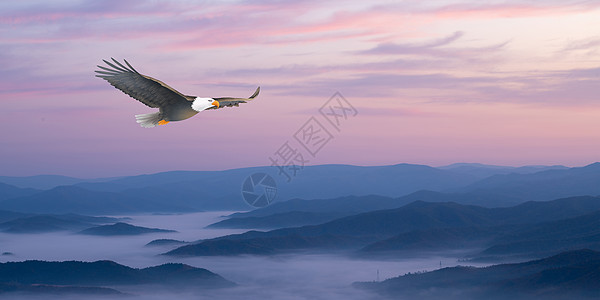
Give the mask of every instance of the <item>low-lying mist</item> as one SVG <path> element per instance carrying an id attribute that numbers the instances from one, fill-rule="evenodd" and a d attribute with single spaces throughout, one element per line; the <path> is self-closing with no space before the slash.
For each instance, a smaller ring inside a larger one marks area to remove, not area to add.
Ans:
<path id="1" fill-rule="evenodd" d="M 457 265 L 457 257 L 440 257 L 400 258 L 393 260 L 369 260 L 352 257 L 345 253 L 291 254 L 271 256 L 233 256 L 189 257 L 181 258 L 159 255 L 173 248 L 168 246 L 144 246 L 149 242 L 156 239 L 170 239 L 192 241 L 234 233 L 244 232 L 241 230 L 215 229 L 204 229 L 206 225 L 218 221 L 220 216 L 230 212 L 207 212 L 201 213 L 174 215 L 143 215 L 129 216 L 128 223 L 139 226 L 177 230 L 177 233 L 156 233 L 133 236 L 90 236 L 67 232 L 62 232 L 39 234 L 16 234 L 0 233 L 0 252 L 10 252 L 14 254 L 0 256 L 0 262 L 32 260 L 63 261 L 72 260 L 84 261 L 111 260 L 130 267 L 141 268 L 172 262 L 178 262 L 201 268 L 205 268 L 239 285 L 231 288 L 208 290 L 179 290 L 175 291 L 145 286 L 117 286 L 117 290 L 147 299 L 161 299 L 177 297 L 177 299 L 245 299 L 254 298 L 277 299 L 378 299 L 379 296 L 351 287 L 354 281 L 373 281 L 378 279 L 382 280 L 411 272 L 438 269 L 441 262 L 444 267 Z M 31 296 L 12 294 L 12 298 L 25 299 Z M 48 294 L 40 298 L 34 295 L 32 299 L 47 299 Z M 61 299 L 69 299 L 65 295 L 55 296 Z"/>

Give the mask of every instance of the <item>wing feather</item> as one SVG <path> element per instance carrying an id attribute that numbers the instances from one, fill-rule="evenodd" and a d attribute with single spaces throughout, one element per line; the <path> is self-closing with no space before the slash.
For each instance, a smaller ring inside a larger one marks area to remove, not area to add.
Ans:
<path id="1" fill-rule="evenodd" d="M 133 71 L 129 69 L 113 58 L 111 56 L 111 60 L 121 67 L 122 68 L 129 71 Z"/>
<path id="2" fill-rule="evenodd" d="M 116 66 L 115 65 L 111 63 L 106 60 L 103 59 L 103 62 L 107 63 L 106 64 L 119 71 L 126 72 L 128 71 L 126 70 Z"/>
<path id="3" fill-rule="evenodd" d="M 127 67 L 117 61 L 113 58 L 111 58 L 114 64 L 106 60 L 102 61 L 112 68 L 108 68 L 101 66 L 97 66 L 102 70 L 96 70 L 96 76 L 108 81 L 111 85 L 144 104 L 153 108 L 160 108 L 182 102 L 189 103 L 189 100 L 181 93 L 162 82 L 151 77 L 140 74 L 126 61 Z"/>
<path id="4" fill-rule="evenodd" d="M 96 73 L 108 75 L 118 75 L 118 73 L 111 72 L 101 71 L 96 71 Z"/>
<path id="5" fill-rule="evenodd" d="M 112 69 L 101 66 L 98 65 L 99 68 L 103 70 L 115 73 L 117 73 L 119 72 Z"/>
<path id="6" fill-rule="evenodd" d="M 133 68 L 131 64 L 130 65 L 128 61 L 124 59 L 124 61 L 130 69 L 134 71 L 134 72 L 139 74 L 139 72 Z"/>

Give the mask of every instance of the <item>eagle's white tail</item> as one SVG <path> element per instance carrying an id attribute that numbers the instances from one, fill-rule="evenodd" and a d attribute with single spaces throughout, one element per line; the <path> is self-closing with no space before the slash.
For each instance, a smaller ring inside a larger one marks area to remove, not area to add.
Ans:
<path id="1" fill-rule="evenodd" d="M 154 127 L 158 124 L 161 119 L 160 112 L 156 112 L 158 113 L 145 114 L 135 115 L 136 119 L 136 122 L 140 124 L 141 127 L 149 128 Z"/>

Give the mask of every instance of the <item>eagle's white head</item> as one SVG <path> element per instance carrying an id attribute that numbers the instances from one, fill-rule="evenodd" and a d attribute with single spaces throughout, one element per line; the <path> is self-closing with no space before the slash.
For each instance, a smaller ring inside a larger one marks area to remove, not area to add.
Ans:
<path id="1" fill-rule="evenodd" d="M 213 107 L 219 107 L 219 102 L 211 98 L 204 98 L 196 97 L 191 106 L 192 108 L 193 109 L 199 112 L 207 109 Z"/>

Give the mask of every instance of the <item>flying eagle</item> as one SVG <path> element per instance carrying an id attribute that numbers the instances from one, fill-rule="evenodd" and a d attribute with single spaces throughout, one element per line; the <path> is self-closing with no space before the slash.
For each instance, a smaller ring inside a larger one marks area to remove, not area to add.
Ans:
<path id="1" fill-rule="evenodd" d="M 114 64 L 106 60 L 103 60 L 110 68 L 98 65 L 101 70 L 96 70 L 96 76 L 107 81 L 113 86 L 149 107 L 154 108 L 159 108 L 159 112 L 148 114 L 135 115 L 137 123 L 144 127 L 154 127 L 157 125 L 164 125 L 170 122 L 184 120 L 189 118 L 204 110 L 226 107 L 239 106 L 240 103 L 245 103 L 255 98 L 260 93 L 260 87 L 257 88 L 253 95 L 248 98 L 234 98 L 230 97 L 210 98 L 204 98 L 185 95 L 174 89 L 163 82 L 154 78 L 139 73 L 125 60 L 126 67 L 113 58 L 111 58 Z"/>

